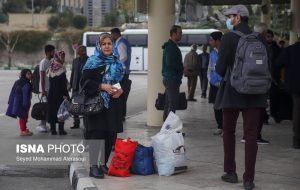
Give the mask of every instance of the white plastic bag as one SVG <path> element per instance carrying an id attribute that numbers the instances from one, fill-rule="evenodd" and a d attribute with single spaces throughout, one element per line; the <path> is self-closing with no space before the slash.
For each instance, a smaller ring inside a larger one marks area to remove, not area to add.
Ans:
<path id="1" fill-rule="evenodd" d="M 68 111 L 69 102 L 68 100 L 64 100 L 60 106 L 58 110 L 57 117 L 59 121 L 63 122 L 68 119 L 70 115 Z"/>
<path id="2" fill-rule="evenodd" d="M 174 113 L 171 111 L 163 124 L 161 129 L 160 132 L 164 132 L 169 130 L 180 131 L 182 130 L 183 126 L 181 119 Z"/>
<path id="3" fill-rule="evenodd" d="M 180 171 L 186 170 L 187 166 L 186 165 L 185 151 L 184 144 L 184 140 L 182 134 L 183 133 L 178 133 L 172 130 L 167 130 L 163 132 L 160 132 L 154 136 L 152 138 L 152 145 L 154 149 L 154 153 L 155 161 L 159 175 L 168 176 L 172 175 L 173 174 L 180 169 Z"/>

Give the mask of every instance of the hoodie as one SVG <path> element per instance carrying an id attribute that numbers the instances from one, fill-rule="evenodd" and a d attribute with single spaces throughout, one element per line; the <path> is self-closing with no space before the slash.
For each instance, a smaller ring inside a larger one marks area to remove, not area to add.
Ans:
<path id="1" fill-rule="evenodd" d="M 180 84 L 182 79 L 183 73 L 183 69 L 182 56 L 181 52 L 176 43 L 169 39 L 162 47 L 163 51 L 163 60 L 162 71 L 162 75 L 165 80 L 174 80 L 179 82 Z"/>

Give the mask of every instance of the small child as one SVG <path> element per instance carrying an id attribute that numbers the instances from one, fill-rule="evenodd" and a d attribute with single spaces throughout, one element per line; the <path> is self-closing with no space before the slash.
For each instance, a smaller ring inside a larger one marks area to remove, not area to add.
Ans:
<path id="1" fill-rule="evenodd" d="M 15 82 L 10 93 L 9 99 L 8 102 L 8 107 L 5 115 L 15 118 L 19 117 L 20 132 L 20 136 L 31 136 L 34 134 L 28 130 L 26 125 L 27 123 L 28 116 L 29 110 L 31 103 L 31 98 L 32 86 L 30 81 L 31 81 L 32 74 L 31 70 L 27 69 L 23 69 L 20 74 L 20 79 Z"/>

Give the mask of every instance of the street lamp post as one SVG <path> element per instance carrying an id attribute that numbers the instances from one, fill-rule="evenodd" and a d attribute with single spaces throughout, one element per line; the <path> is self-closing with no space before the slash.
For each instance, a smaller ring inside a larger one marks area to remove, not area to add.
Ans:
<path id="1" fill-rule="evenodd" d="M 34 26 L 34 0 L 31 0 L 32 4 L 32 8 L 31 6 L 32 10 L 32 26 Z"/>

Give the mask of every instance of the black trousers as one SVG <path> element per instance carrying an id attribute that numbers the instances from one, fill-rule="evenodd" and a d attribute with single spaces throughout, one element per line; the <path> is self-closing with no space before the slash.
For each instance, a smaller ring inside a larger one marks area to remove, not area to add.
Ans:
<path id="1" fill-rule="evenodd" d="M 131 88 L 131 80 L 129 80 L 129 74 L 125 74 L 121 82 L 121 83 L 125 84 L 123 86 L 123 94 L 121 96 L 122 103 L 123 117 L 125 117 L 127 112 L 127 102 L 128 98 Z"/>
<path id="2" fill-rule="evenodd" d="M 165 87 L 165 103 L 163 119 L 165 121 L 170 111 L 174 112 L 175 113 L 178 106 L 179 94 L 180 82 L 172 80 L 165 80 L 164 78 L 163 83 Z"/>
<path id="3" fill-rule="evenodd" d="M 202 68 L 200 71 L 199 78 L 200 76 L 200 86 L 202 91 L 202 95 L 206 95 L 206 93 L 208 85 L 208 81 L 207 74 L 208 68 Z"/>
<path id="4" fill-rule="evenodd" d="M 299 115 L 300 111 L 300 95 L 298 94 L 292 94 L 293 98 L 293 124 L 294 140 L 294 144 L 300 145 L 300 113 Z"/>
<path id="5" fill-rule="evenodd" d="M 217 123 L 218 127 L 218 129 L 223 129 L 223 123 L 222 125 L 223 119 L 223 115 L 222 110 L 218 110 L 214 109 L 215 119 Z"/>

